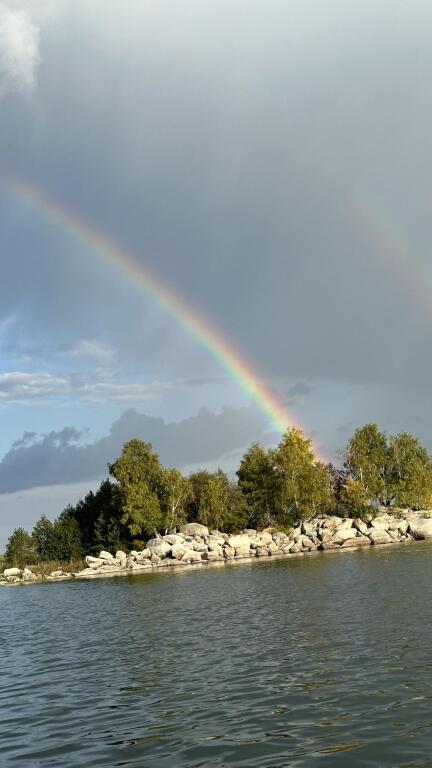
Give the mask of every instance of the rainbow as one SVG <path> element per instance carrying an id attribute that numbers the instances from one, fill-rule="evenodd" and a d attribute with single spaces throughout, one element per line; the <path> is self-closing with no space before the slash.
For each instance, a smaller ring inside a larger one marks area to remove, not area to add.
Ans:
<path id="1" fill-rule="evenodd" d="M 180 325 L 208 352 L 241 388 L 264 415 L 273 429 L 282 434 L 295 423 L 281 400 L 242 357 L 229 341 L 225 338 L 200 315 L 188 306 L 176 292 L 151 274 L 149 270 L 136 260 L 122 247 L 89 224 L 85 220 L 56 202 L 43 191 L 27 181 L 14 178 L 8 180 L 8 189 L 16 199 L 72 238 L 103 261 L 111 263 L 119 272 L 148 297 L 177 320 Z"/>
<path id="2" fill-rule="evenodd" d="M 393 217 L 377 206 L 369 203 L 366 197 L 356 198 L 352 201 L 350 220 L 352 225 L 362 242 L 366 244 L 375 261 L 383 267 L 385 271 L 398 279 L 399 283 L 405 294 L 412 293 L 416 307 L 430 322 L 431 314 L 431 302 L 430 293 L 431 273 L 414 248 L 411 240 L 407 234 L 397 223 Z"/>

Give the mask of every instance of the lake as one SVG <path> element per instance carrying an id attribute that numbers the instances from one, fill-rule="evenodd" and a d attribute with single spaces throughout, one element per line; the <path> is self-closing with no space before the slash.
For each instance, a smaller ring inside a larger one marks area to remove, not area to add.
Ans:
<path id="1" fill-rule="evenodd" d="M 418 543 L 260 562 L 99 580 L 0 589 L 0 756 L 2 768 L 48 766 L 68 768 L 103 766 L 183 767 L 222 766 L 277 768 L 284 766 L 432 766 L 432 544 Z"/>

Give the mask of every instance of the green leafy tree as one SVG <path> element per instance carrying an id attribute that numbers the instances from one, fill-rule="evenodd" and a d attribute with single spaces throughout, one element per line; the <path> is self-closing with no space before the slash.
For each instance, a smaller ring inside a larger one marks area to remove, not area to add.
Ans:
<path id="1" fill-rule="evenodd" d="M 83 551 L 87 554 L 96 554 L 102 549 L 113 551 L 120 548 L 127 548 L 130 542 L 130 534 L 128 528 L 120 522 L 122 514 L 120 493 L 117 485 L 106 478 L 101 484 L 99 489 L 95 492 L 91 491 L 74 506 L 69 506 L 64 510 L 64 514 L 76 520 L 80 531 Z"/>
<path id="2" fill-rule="evenodd" d="M 280 476 L 280 507 L 277 523 L 288 526 L 291 522 L 328 512 L 334 508 L 334 497 L 331 491 L 329 474 L 325 466 L 315 458 L 311 445 L 311 441 L 303 436 L 302 431 L 296 428 L 290 428 L 284 435 L 281 442 L 273 454 L 275 464 Z"/>
<path id="3" fill-rule="evenodd" d="M 173 468 L 171 469 L 164 469 L 162 477 L 162 498 L 161 502 L 163 521 L 163 526 L 166 531 L 186 521 L 186 505 L 192 494 L 192 489 L 189 480 L 183 476 L 179 470 Z"/>
<path id="4" fill-rule="evenodd" d="M 264 449 L 260 444 L 254 442 L 242 458 L 237 474 L 240 489 L 245 498 L 249 511 L 249 516 L 251 524 L 259 528 L 274 525 L 278 515 L 278 507 L 280 500 L 280 475 L 275 465 L 273 453 Z"/>
<path id="5" fill-rule="evenodd" d="M 160 501 L 163 485 L 163 471 L 158 457 L 150 444 L 137 439 L 133 439 L 124 445 L 121 456 L 109 467 L 110 474 L 117 480 L 121 511 L 120 521 L 127 527 L 131 535 L 136 536 L 143 533 L 151 535 L 163 528 L 163 518 Z"/>
<path id="6" fill-rule="evenodd" d="M 55 522 L 53 526 L 53 538 L 54 542 L 53 553 L 53 559 L 67 561 L 80 558 L 85 554 L 82 544 L 81 532 L 78 523 L 74 518 L 63 512 Z"/>
<path id="7" fill-rule="evenodd" d="M 368 498 L 372 501 L 377 501 L 381 504 L 386 505 L 390 504 L 392 499 L 392 492 L 388 485 L 388 463 L 389 459 L 387 442 L 385 434 L 381 432 L 376 424 L 369 424 L 356 430 L 349 442 L 345 454 L 345 467 L 354 480 L 359 480 L 364 485 Z"/>
<path id="8" fill-rule="evenodd" d="M 390 442 L 388 450 L 388 467 L 389 487 L 393 502 L 399 506 L 418 509 L 431 507 L 432 501 L 432 461 L 427 451 L 413 435 L 404 432 L 390 438 Z"/>
<path id="9" fill-rule="evenodd" d="M 339 491 L 338 498 L 342 511 L 349 516 L 363 517 L 370 512 L 371 507 L 370 502 L 366 488 L 362 481 L 354 479 L 352 476 L 348 476 Z"/>
<path id="10" fill-rule="evenodd" d="M 36 555 L 33 544 L 32 536 L 23 528 L 19 527 L 14 530 L 8 540 L 5 553 L 5 560 L 8 567 L 14 567 L 23 568 L 24 566 L 32 564 L 36 562 Z"/>
<path id="11" fill-rule="evenodd" d="M 197 520 L 211 529 L 217 529 L 229 532 L 242 529 L 249 522 L 249 514 L 246 501 L 236 483 L 230 480 L 220 468 L 216 473 L 207 473 L 205 484 L 201 485 L 201 491 Z M 201 481 L 205 480 L 202 476 Z"/>
<path id="12" fill-rule="evenodd" d="M 210 472 L 206 470 L 200 470 L 191 474 L 190 474 L 188 478 L 191 490 L 191 495 L 187 502 L 186 507 L 187 521 L 194 522 L 198 521 L 201 500 L 208 483 L 211 476 Z"/>
<path id="13" fill-rule="evenodd" d="M 201 496 L 198 517 L 199 522 L 213 529 L 223 529 L 225 520 L 228 516 L 229 490 L 229 484 L 225 474 L 220 470 L 217 472 L 209 475 L 208 479 Z"/>
<path id="14" fill-rule="evenodd" d="M 40 561 L 45 561 L 57 559 L 57 550 L 53 523 L 44 515 L 42 515 L 35 525 L 32 532 L 32 537 L 34 548 Z"/>

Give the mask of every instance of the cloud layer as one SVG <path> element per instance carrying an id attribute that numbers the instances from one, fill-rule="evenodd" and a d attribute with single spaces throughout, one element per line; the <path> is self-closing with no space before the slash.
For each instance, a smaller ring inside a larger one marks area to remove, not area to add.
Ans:
<path id="1" fill-rule="evenodd" d="M 242 448 L 265 431 L 263 418 L 253 410 L 248 408 L 238 409 L 226 408 L 219 414 L 213 414 L 203 407 L 197 415 L 175 423 L 165 423 L 163 419 L 151 417 L 129 410 L 113 423 L 109 434 L 93 443 L 83 444 L 83 433 L 71 427 L 41 435 L 27 432 L 13 445 L 0 462 L 0 493 L 8 493 L 34 487 L 78 482 L 98 478 L 106 474 L 107 464 L 118 456 L 124 443 L 135 437 L 151 442 L 164 464 L 178 466 L 185 466 L 218 460 L 228 453 Z"/>
<path id="2" fill-rule="evenodd" d="M 14 9 L 0 2 L 0 96 L 4 95 L 9 92 L 31 89 L 35 84 L 36 72 L 40 59 L 40 32 L 38 26 L 34 23 L 26 10 Z"/>

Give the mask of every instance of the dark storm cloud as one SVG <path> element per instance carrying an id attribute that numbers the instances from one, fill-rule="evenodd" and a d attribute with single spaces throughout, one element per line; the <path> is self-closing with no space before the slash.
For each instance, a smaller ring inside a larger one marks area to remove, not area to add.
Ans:
<path id="1" fill-rule="evenodd" d="M 300 381 L 289 388 L 287 395 L 292 398 L 300 396 L 306 396 L 312 392 L 312 388 L 304 382 Z"/>
<path id="2" fill-rule="evenodd" d="M 163 462 L 168 465 L 184 466 L 219 460 L 228 452 L 240 449 L 266 431 L 263 420 L 256 412 L 248 408 L 239 409 L 227 408 L 217 415 L 202 407 L 197 415 L 175 423 L 166 423 L 163 419 L 152 417 L 129 410 L 113 423 L 109 435 L 89 444 L 82 444 L 83 433 L 72 427 L 42 435 L 26 432 L 21 439 L 15 442 L 0 462 L 0 493 L 8 493 L 34 487 L 71 483 L 98 478 L 107 473 L 107 463 L 114 460 L 120 453 L 123 445 L 126 441 L 135 437 L 151 442 Z"/>
<path id="3" fill-rule="evenodd" d="M 430 238 L 430 219 L 426 210 L 432 161 L 428 149 L 432 104 L 424 89 L 424 74 L 432 66 L 432 50 L 424 30 L 430 7 L 421 2 L 348 3 L 331 0 L 327 3 L 233 2 L 214 4 L 183 0 L 171 12 L 161 3 L 130 3 L 126 19 L 117 3 L 75 6 L 66 2 L 64 15 L 41 33 L 38 88 L 30 100 L 9 99 L 1 125 L 2 167 L 6 171 L 32 177 L 53 195 L 123 242 L 214 322 L 268 374 L 375 381 L 397 376 L 408 380 L 413 364 L 422 376 L 432 373 L 430 356 L 419 353 L 429 336 L 398 279 L 376 263 L 378 248 L 353 220 L 352 201 L 357 196 L 390 212 L 411 235 L 420 254 Z M 50 333 L 84 335 L 90 324 L 105 342 L 114 342 L 130 360 L 148 357 L 154 367 L 171 367 L 181 373 L 198 364 L 192 352 L 183 349 L 171 323 L 105 269 L 55 232 L 47 237 L 4 197 L 1 208 L 9 223 L 1 234 L 1 250 L 14 256 L 0 292 L 5 304 L 19 311 L 35 335 Z M 33 274 L 32 287 L 21 284 L 25 269 Z"/>

